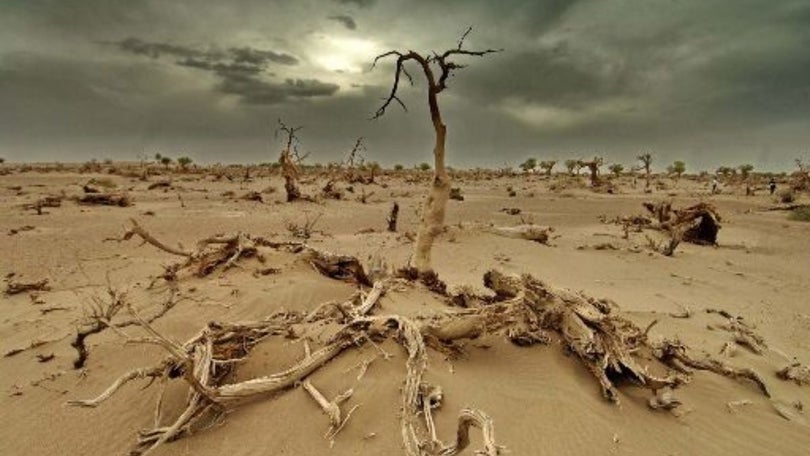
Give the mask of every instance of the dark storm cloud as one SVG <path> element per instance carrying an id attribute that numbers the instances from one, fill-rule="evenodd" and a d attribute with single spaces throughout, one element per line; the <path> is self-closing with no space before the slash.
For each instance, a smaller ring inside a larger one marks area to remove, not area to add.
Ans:
<path id="1" fill-rule="evenodd" d="M 232 47 L 225 51 L 213 49 L 203 50 L 192 47 L 167 43 L 147 42 L 137 38 L 130 37 L 113 43 L 122 50 L 137 55 L 147 56 L 156 59 L 165 55 L 193 60 L 199 62 L 206 61 L 213 64 L 219 61 L 231 61 L 237 64 L 243 64 L 261 68 L 269 63 L 285 65 L 297 65 L 299 62 L 297 58 L 291 55 L 270 50 L 262 50 L 249 47 Z"/>
<path id="2" fill-rule="evenodd" d="M 227 51 L 236 63 L 245 63 L 255 65 L 262 65 L 271 62 L 286 65 L 295 65 L 299 63 L 298 59 L 291 55 L 267 50 L 260 50 L 247 47 L 231 48 Z"/>
<path id="3" fill-rule="evenodd" d="M 204 70 L 212 71 L 218 75 L 223 76 L 231 74 L 248 74 L 253 75 L 263 72 L 263 68 L 252 64 L 238 63 L 234 62 L 228 63 L 217 62 L 213 63 L 210 61 L 191 58 L 176 61 L 177 65 Z"/>
<path id="4" fill-rule="evenodd" d="M 328 19 L 335 21 L 340 23 L 350 30 L 357 30 L 357 25 L 355 21 L 351 16 L 345 15 L 335 15 L 333 16 L 329 16 Z"/>
<path id="5" fill-rule="evenodd" d="M 395 49 L 429 52 L 451 48 L 468 25 L 475 26 L 466 43 L 470 49 L 505 48 L 505 52 L 480 58 L 459 58 L 456 62 L 470 67 L 458 71 L 440 101 L 449 129 L 449 159 L 456 166 L 518 162 L 529 156 L 583 156 L 598 150 L 610 161 L 631 160 L 638 148 L 648 148 L 661 155 L 660 163 L 686 158 L 693 169 L 713 162 L 745 160 L 763 164 L 788 163 L 810 140 L 810 4 L 805 0 L 500 0 L 389 1 L 357 0 L 243 0 L 238 7 L 211 0 L 112 2 L 99 0 L 38 2 L 0 2 L 0 95 L 5 109 L 0 110 L 0 155 L 9 144 L 35 140 L 52 153 L 84 153 L 85 148 L 66 148 L 64 138 L 127 137 L 127 130 L 144 132 L 146 142 L 169 141 L 214 154 L 218 136 L 249 160 L 256 144 L 263 144 L 266 124 L 254 119 L 284 117 L 307 125 L 312 146 L 327 149 L 347 134 L 375 138 L 380 162 L 390 162 L 399 154 L 430 150 L 423 78 L 413 70 L 417 86 L 400 88 L 410 111 L 392 110 L 374 124 L 366 123 L 391 83 L 392 62 L 387 61 L 372 72 L 360 72 L 376 52 Z"/>
<path id="6" fill-rule="evenodd" d="M 265 70 L 270 63 L 291 66 L 299 64 L 298 59 L 288 54 L 248 47 L 230 47 L 226 51 L 212 50 L 201 50 L 190 47 L 164 43 L 149 43 L 136 38 L 128 38 L 116 43 L 124 51 L 157 59 L 164 55 L 180 58 L 173 63 L 177 65 L 211 72 L 222 80 L 213 88 L 220 93 L 239 96 L 242 103 L 254 105 L 276 104 L 295 99 L 330 96 L 336 93 L 340 86 L 312 79 L 287 79 L 282 82 L 267 81 L 261 77 L 275 75 Z"/>
<path id="7" fill-rule="evenodd" d="M 176 57 L 199 58 L 211 59 L 218 58 L 222 55 L 195 49 L 188 47 L 165 43 L 158 43 L 146 42 L 137 38 L 130 37 L 115 43 L 121 50 L 138 55 L 147 56 L 153 58 L 158 58 L 164 55 L 168 55 Z"/>
<path id="8" fill-rule="evenodd" d="M 377 0 L 332 0 L 341 4 L 348 5 L 352 4 L 358 7 L 363 8 L 367 8 L 373 6 Z"/>
<path id="9" fill-rule="evenodd" d="M 291 99 L 302 98 L 322 97 L 334 95 L 339 89 L 338 85 L 324 82 L 314 79 L 287 79 L 281 83 L 264 81 L 253 77 L 234 74 L 226 78 L 216 86 L 217 90 L 225 94 L 238 95 L 244 104 L 261 105 L 270 105 L 282 103 Z"/>

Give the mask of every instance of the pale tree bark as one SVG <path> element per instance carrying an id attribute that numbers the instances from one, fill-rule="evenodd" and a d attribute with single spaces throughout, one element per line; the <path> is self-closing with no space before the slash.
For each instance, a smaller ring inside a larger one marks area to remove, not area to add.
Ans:
<path id="1" fill-rule="evenodd" d="M 402 52 L 394 50 L 378 55 L 374 61 L 375 65 L 381 58 L 397 57 L 393 84 L 391 91 L 381 107 L 376 112 L 374 119 L 381 117 L 391 102 L 395 101 L 405 109 L 405 105 L 397 95 L 401 74 L 405 76 L 412 85 L 413 81 L 405 66 L 405 62 L 412 61 L 418 63 L 425 77 L 428 87 L 428 102 L 435 138 L 433 153 L 434 157 L 434 172 L 430 191 L 422 209 L 421 219 L 413 254 L 413 266 L 420 272 L 431 271 L 431 252 L 434 241 L 444 228 L 446 205 L 450 195 L 451 181 L 445 165 L 445 148 L 447 128 L 443 121 L 437 97 L 447 86 L 447 81 L 454 71 L 466 67 L 448 59 L 458 55 L 481 56 L 500 51 L 492 49 L 481 51 L 472 51 L 463 49 L 464 42 L 472 28 L 468 28 L 460 39 L 456 47 L 443 52 L 423 55 L 412 51 Z"/>
<path id="2" fill-rule="evenodd" d="M 279 119 L 278 121 L 279 125 L 278 129 L 275 133 L 282 132 L 287 136 L 285 148 L 283 149 L 279 158 L 279 162 L 285 183 L 285 189 L 288 203 L 303 198 L 298 184 L 299 172 L 297 164 L 301 161 L 301 157 L 298 156 L 295 143 L 297 141 L 296 132 L 303 127 L 290 127 L 285 124 Z"/>

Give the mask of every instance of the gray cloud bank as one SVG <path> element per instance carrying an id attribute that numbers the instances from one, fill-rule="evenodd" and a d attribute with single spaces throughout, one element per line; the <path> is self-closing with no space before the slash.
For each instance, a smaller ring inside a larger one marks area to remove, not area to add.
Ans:
<path id="1" fill-rule="evenodd" d="M 306 127 L 301 136 L 313 159 L 338 160 L 356 136 L 367 136 L 370 156 L 386 164 L 423 162 L 430 154 L 430 127 L 418 76 L 415 88 L 403 87 L 402 96 L 410 112 L 392 110 L 381 120 L 368 122 L 392 78 L 390 63 L 367 71 L 373 54 L 390 49 L 437 51 L 452 47 L 468 23 L 475 27 L 466 44 L 471 48 L 505 47 L 505 52 L 483 58 L 458 59 L 469 65 L 452 78 L 441 100 L 449 132 L 449 161 L 456 166 L 499 166 L 518 163 L 529 156 L 560 159 L 601 154 L 609 161 L 629 163 L 640 150 L 652 150 L 661 166 L 681 158 L 693 169 L 748 162 L 767 169 L 790 169 L 793 158 L 810 156 L 810 3 L 802 0 L 665 0 L 429 1 L 357 0 L 245 1 L 233 6 L 211 1 L 115 2 L 66 0 L 59 2 L 3 2 L 0 12 L 0 155 L 10 160 L 82 160 L 94 157 L 130 159 L 140 153 L 184 153 L 203 161 L 264 161 L 280 147 L 272 140 L 272 124 L 278 116 Z"/>

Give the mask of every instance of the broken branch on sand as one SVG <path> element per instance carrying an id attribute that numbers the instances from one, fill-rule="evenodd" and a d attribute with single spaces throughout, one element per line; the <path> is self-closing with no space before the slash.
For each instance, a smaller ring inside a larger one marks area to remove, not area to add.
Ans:
<path id="1" fill-rule="evenodd" d="M 147 333 L 147 338 L 129 338 L 129 342 L 158 344 L 169 354 L 154 366 L 128 371 L 95 399 L 70 402 L 79 406 L 96 406 L 114 394 L 123 385 L 135 379 L 183 379 L 189 390 L 184 410 L 169 426 L 160 422 L 162 401 L 158 399 L 155 428 L 142 432 L 134 454 L 147 454 L 164 443 L 194 432 L 202 422 L 221 416 L 223 412 L 247 399 L 287 390 L 300 384 L 328 416 L 331 424 L 326 436 L 331 439 L 341 430 L 353 408 L 344 416 L 338 405 L 350 394 L 341 395 L 329 402 L 307 378 L 345 351 L 387 339 L 397 341 L 407 353 L 405 382 L 401 390 L 400 426 L 405 453 L 410 456 L 456 455 L 470 445 L 469 428 L 473 426 L 482 430 L 484 447 L 478 453 L 494 456 L 502 449 L 495 442 L 493 421 L 485 412 L 467 407 L 460 412 L 455 442 L 445 443 L 438 438 L 433 416 L 443 397 L 442 389 L 425 381 L 429 349 L 451 356 L 462 353 L 461 341 L 488 335 L 502 335 L 519 347 L 559 340 L 594 377 L 608 401 L 619 402 L 618 381 L 626 380 L 651 391 L 650 408 L 673 409 L 681 404 L 672 392 L 689 381 L 690 369 L 708 370 L 734 379 L 754 382 L 767 397 L 771 394 L 762 378 L 751 369 L 734 367 L 710 358 L 700 360 L 687 356 L 686 347 L 676 342 L 650 343 L 648 337 L 654 322 L 642 328 L 625 318 L 613 302 L 551 287 L 530 275 L 509 275 L 493 270 L 484 274 L 484 283 L 496 296 L 476 298 L 487 305 L 413 319 L 400 315 L 373 316 L 371 312 L 384 293 L 387 281 L 376 281 L 369 293 L 357 304 L 354 297 L 346 304 L 327 303 L 310 312 L 280 312 L 264 320 L 231 324 L 212 321 L 184 344 L 173 342 L 127 306 L 134 322 Z M 259 341 L 278 335 L 296 338 L 293 326 L 304 325 L 322 326 L 325 322 L 342 325 L 326 343 L 280 372 L 235 383 L 225 382 L 239 363 L 247 358 Z M 295 251 L 302 252 L 319 272 L 333 278 L 368 284 L 368 278 L 357 258 L 318 251 L 298 243 Z M 427 289 L 446 300 L 446 288 L 434 273 Z M 427 276 L 403 270 L 401 277 L 426 283 Z M 203 245 L 230 243 L 229 237 L 204 240 Z M 254 244 L 278 248 L 283 245 L 257 239 Z M 651 359 L 659 362 L 653 366 L 646 365 Z M 97 320 L 108 325 L 109 318 Z"/>
<path id="2" fill-rule="evenodd" d="M 31 291 L 50 291 L 49 283 L 49 279 L 45 278 L 38 281 L 30 282 L 18 282 L 8 279 L 7 285 L 5 293 L 8 295 L 13 295 Z"/>

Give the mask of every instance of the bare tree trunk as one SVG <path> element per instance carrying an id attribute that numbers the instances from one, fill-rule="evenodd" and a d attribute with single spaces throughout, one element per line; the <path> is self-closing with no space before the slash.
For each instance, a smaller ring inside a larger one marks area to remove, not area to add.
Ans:
<path id="1" fill-rule="evenodd" d="M 454 71 L 465 67 L 447 59 L 460 55 L 479 57 L 499 51 L 491 49 L 476 52 L 463 49 L 464 40 L 472 29 L 468 28 L 463 34 L 456 47 L 440 54 L 434 53 L 426 57 L 413 51 L 405 53 L 394 50 L 379 55 L 374 59 L 374 64 L 381 59 L 393 56 L 397 57 L 394 81 L 389 95 L 375 114 L 374 118 L 380 118 L 388 107 L 394 100 L 404 108 L 404 104 L 397 94 L 401 76 L 405 76 L 409 82 L 413 83 L 412 77 L 404 68 L 405 63 L 412 60 L 420 65 L 427 81 L 429 107 L 435 134 L 434 159 L 434 174 L 430 191 L 422 209 L 421 222 L 414 247 L 413 266 L 420 272 L 431 271 L 431 249 L 436 237 L 443 231 L 447 201 L 450 195 L 451 185 L 450 178 L 445 167 L 445 149 L 446 127 L 442 120 L 437 97 L 447 86 L 447 80 Z M 434 68 L 440 71 L 434 74 Z"/>
<path id="2" fill-rule="evenodd" d="M 289 127 L 279 120 L 279 129 L 287 134 L 286 146 L 279 158 L 279 162 L 285 182 L 285 189 L 287 197 L 287 202 L 291 202 L 303 198 L 298 185 L 299 169 L 293 157 L 293 142 L 296 138 L 295 133 L 302 127 Z M 249 174 L 249 166 L 247 171 Z"/>
<path id="3" fill-rule="evenodd" d="M 445 153 L 446 127 L 442 120 L 437 101 L 435 91 L 431 88 L 429 92 L 429 101 L 431 117 L 435 132 L 434 159 L 434 174 L 431 189 L 422 209 L 421 222 L 414 248 L 414 265 L 418 271 L 423 272 L 431 270 L 431 251 L 435 238 L 443 231 L 447 202 L 450 194 L 451 182 L 445 166 Z"/>
<path id="4" fill-rule="evenodd" d="M 282 173 L 285 180 L 285 189 L 287 197 L 287 202 L 291 202 L 301 198 L 301 193 L 298 184 L 298 170 L 292 159 L 288 150 L 283 152 L 280 158 L 280 164 L 282 169 Z"/>

